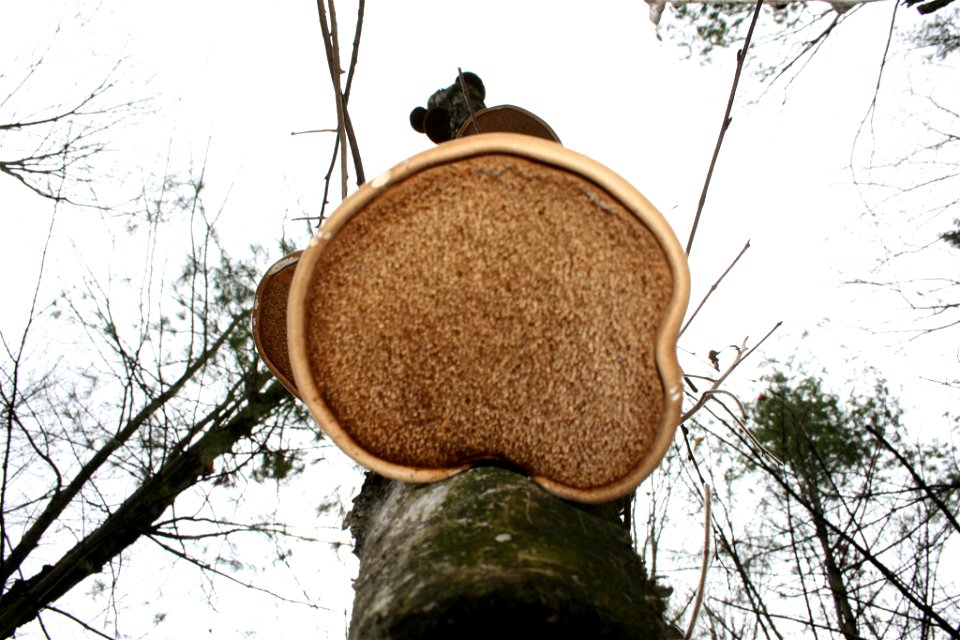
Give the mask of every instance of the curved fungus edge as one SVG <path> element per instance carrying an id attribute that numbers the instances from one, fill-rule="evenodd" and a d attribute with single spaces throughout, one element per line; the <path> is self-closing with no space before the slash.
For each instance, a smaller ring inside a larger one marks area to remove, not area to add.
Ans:
<path id="1" fill-rule="evenodd" d="M 685 255 L 666 219 L 643 195 L 619 175 L 594 160 L 549 141 L 514 133 L 487 133 L 452 140 L 405 160 L 366 184 L 345 200 L 312 239 L 302 255 L 293 278 L 287 314 L 287 330 L 291 363 L 297 390 L 323 431 L 348 455 L 358 463 L 390 479 L 418 483 L 438 481 L 469 468 L 475 461 L 448 468 L 420 468 L 397 464 L 373 455 L 358 445 L 342 427 L 323 400 L 313 380 L 309 363 L 306 359 L 306 312 L 303 292 L 307 290 L 317 260 L 324 248 L 349 221 L 384 190 L 423 170 L 459 160 L 490 154 L 515 155 L 574 173 L 606 190 L 652 232 L 667 259 L 673 276 L 673 290 L 656 335 L 655 361 L 664 391 L 664 412 L 653 443 L 645 456 L 633 471 L 617 481 L 601 486 L 585 488 L 572 486 L 539 476 L 531 477 L 535 482 L 559 497 L 585 503 L 602 503 L 621 497 L 636 488 L 660 463 L 673 438 L 679 422 L 682 395 L 681 372 L 675 349 L 680 327 L 689 300 L 690 278 Z"/>

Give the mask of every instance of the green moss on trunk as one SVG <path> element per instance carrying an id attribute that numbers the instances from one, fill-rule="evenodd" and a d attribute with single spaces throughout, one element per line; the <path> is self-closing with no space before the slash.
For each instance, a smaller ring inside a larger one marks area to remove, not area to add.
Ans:
<path id="1" fill-rule="evenodd" d="M 662 621 L 664 589 L 652 583 L 612 505 L 586 507 L 567 502 L 548 494 L 525 477 L 498 467 L 479 467 L 437 484 L 415 485 L 384 481 L 367 483 L 349 522 L 355 533 L 361 564 L 350 634 L 353 640 L 449 638 L 514 637 L 527 633 L 553 638 L 670 638 L 678 635 Z"/>

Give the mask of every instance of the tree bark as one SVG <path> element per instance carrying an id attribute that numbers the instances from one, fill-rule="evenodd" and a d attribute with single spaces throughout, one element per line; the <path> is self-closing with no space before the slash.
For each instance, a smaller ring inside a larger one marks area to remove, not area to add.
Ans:
<path id="1" fill-rule="evenodd" d="M 614 504 L 587 507 L 553 497 L 525 477 L 496 466 L 477 467 L 439 483 L 415 486 L 370 475 L 345 522 L 353 530 L 360 567 L 349 637 L 353 640 L 509 637 L 594 638 L 664 639 L 681 637 L 679 632 L 663 620 L 664 599 L 671 591 L 650 581 Z"/>

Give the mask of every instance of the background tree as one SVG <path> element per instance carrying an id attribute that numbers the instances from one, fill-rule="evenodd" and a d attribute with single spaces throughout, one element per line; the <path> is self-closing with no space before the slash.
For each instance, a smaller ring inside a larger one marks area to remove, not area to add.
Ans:
<path id="1" fill-rule="evenodd" d="M 956 450 L 909 426 L 883 385 L 867 396 L 844 400 L 823 391 L 821 383 L 788 370 L 769 379 L 770 388 L 749 412 L 758 427 L 744 432 L 742 412 L 733 398 L 711 403 L 713 414 L 687 424 L 691 437 L 670 462 L 675 478 L 657 477 L 661 485 L 647 509 L 653 523 L 643 547 L 669 561 L 669 553 L 656 544 L 670 512 L 676 530 L 677 500 L 696 508 L 701 502 L 703 481 L 719 488 L 714 523 L 719 568 L 712 573 L 706 611 L 716 637 L 789 637 L 801 624 L 807 637 L 957 637 L 957 588 L 939 563 L 956 545 Z M 948 3 L 885 4 L 891 12 L 886 47 L 877 50 L 876 86 L 852 145 L 849 170 L 862 195 L 862 221 L 876 241 L 872 269 L 868 260 L 847 268 L 851 281 L 885 294 L 902 307 L 886 323 L 893 349 L 947 355 L 920 375 L 946 384 L 938 405 L 949 411 L 956 359 L 941 332 L 956 326 L 956 281 L 951 272 L 956 206 L 956 97 L 952 87 L 933 81 L 935 72 L 949 65 L 953 53 L 958 10 Z M 786 25 L 758 37 L 766 81 L 790 86 L 831 35 L 859 9 L 837 14 L 822 4 L 793 3 L 767 9 L 766 21 Z M 732 33 L 746 29 L 742 5 L 694 4 L 663 17 L 660 32 L 716 57 Z M 888 91 L 895 74 L 912 78 L 911 95 Z M 722 456 L 732 448 L 753 472 L 733 471 Z M 748 485 L 759 470 L 772 481 L 764 492 Z M 763 507 L 762 521 L 740 506 L 743 502 Z M 939 337 L 923 345 L 903 339 L 931 333 Z M 673 566 L 691 566 L 690 554 L 681 552 Z M 938 423 L 955 435 L 955 421 L 947 415 Z M 784 457 L 784 466 L 762 453 L 765 448 Z"/>
<path id="2" fill-rule="evenodd" d="M 715 589 L 710 591 L 706 608 L 714 637 L 790 637 L 802 630 L 811 637 L 876 638 L 957 637 L 960 597 L 954 577 L 943 563 L 960 530 L 956 517 L 960 496 L 956 448 L 935 443 L 910 444 L 896 402 L 881 383 L 869 394 L 844 400 L 823 390 L 821 382 L 812 378 L 793 380 L 778 372 L 767 379 L 768 387 L 750 407 L 747 430 L 717 416 L 717 426 L 727 423 L 728 431 L 705 430 L 739 455 L 729 468 L 713 457 L 700 462 L 710 464 L 715 478 L 724 478 L 726 503 L 714 523 L 719 555 Z"/>
<path id="3" fill-rule="evenodd" d="M 0 76 L 0 209 L 5 239 L 20 238 L 17 269 L 8 272 L 0 351 L 0 636 L 120 637 L 136 626 L 127 620 L 130 609 L 146 610 L 154 625 L 175 620 L 178 606 L 136 590 L 145 566 L 176 567 L 212 610 L 226 585 L 262 595 L 270 605 L 315 613 L 324 608 L 311 595 L 316 587 L 293 580 L 289 555 L 326 537 L 338 544 L 346 535 L 325 533 L 323 518 L 306 531 L 293 522 L 274 494 L 322 454 L 324 446 L 303 411 L 258 361 L 249 330 L 254 289 L 266 265 L 291 246 L 285 241 L 270 252 L 255 244 L 238 259 L 227 251 L 216 230 L 227 206 L 207 209 L 208 165 L 182 174 L 172 138 L 157 179 L 154 155 L 137 155 L 129 134 L 141 115 L 156 115 L 159 106 L 123 55 L 108 60 L 99 41 L 85 58 L 83 36 L 98 12 L 80 4 L 54 15 L 55 27 L 41 51 L 15 50 Z M 36 218 L 48 220 L 46 239 L 32 255 L 24 227 Z M 306 511 L 335 507 L 328 488 L 313 496 Z M 268 567 L 287 581 L 261 575 Z M 131 594 L 147 602 L 145 608 L 131 603 Z M 25 288 L 26 304 L 17 296 Z"/>
<path id="4" fill-rule="evenodd" d="M 140 539 L 206 571 L 239 581 L 223 549 L 211 558 L 204 543 L 256 532 L 279 544 L 288 535 L 284 524 L 268 520 L 234 520 L 205 507 L 202 497 L 212 491 L 233 492 L 242 476 L 280 480 L 300 468 L 304 447 L 315 448 L 316 437 L 302 410 L 259 362 L 249 332 L 253 293 L 260 269 L 256 254 L 244 262 L 234 260 L 221 249 L 201 197 L 202 175 L 182 181 L 166 180 L 158 197 L 145 206 L 141 238 L 146 262 L 138 268 L 142 278 L 128 289 L 120 285 L 130 274 L 104 282 L 89 271 L 81 287 L 46 306 L 34 305 L 20 337 L 3 336 L 4 354 L 0 393 L 3 402 L 2 477 L 0 481 L 0 573 L 5 587 L 0 602 L 0 636 L 9 637 L 23 624 L 36 620 L 44 629 L 47 611 L 66 616 L 89 630 L 96 625 L 58 606 L 57 600 L 86 579 L 122 562 L 123 551 Z M 158 237 L 178 232 L 192 238 L 186 260 L 176 278 L 167 278 L 157 250 Z M 40 335 L 54 325 L 65 326 L 70 348 L 52 361 Z M 176 510 L 173 502 L 185 492 L 194 496 Z M 34 302 L 43 299 L 39 282 Z M 103 587 L 108 593 L 117 587 L 116 582 Z"/>
<path id="5" fill-rule="evenodd" d="M 752 0 L 731 0 L 715 2 L 681 3 L 675 5 L 655 0 L 647 0 L 651 7 L 651 18 L 658 26 L 658 36 L 677 43 L 699 57 L 710 56 L 716 49 L 725 49 L 742 41 L 748 27 L 751 12 L 756 3 Z M 764 17 L 766 24 L 771 22 L 777 27 L 768 39 L 788 45 L 787 51 L 794 53 L 784 58 L 787 68 L 804 57 L 815 54 L 826 39 L 851 15 L 873 0 L 841 0 L 827 3 L 803 1 L 779 2 L 764 0 Z M 934 48 L 935 54 L 941 57 L 955 48 L 956 35 L 955 16 L 951 0 L 904 0 L 896 4 L 915 8 L 918 15 L 925 17 L 921 28 L 911 36 L 921 46 Z M 786 71 L 770 67 L 767 60 L 766 71 Z"/>

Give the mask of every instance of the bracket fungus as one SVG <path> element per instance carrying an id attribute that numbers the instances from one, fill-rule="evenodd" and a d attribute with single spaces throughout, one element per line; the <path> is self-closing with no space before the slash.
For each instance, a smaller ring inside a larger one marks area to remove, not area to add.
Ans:
<path id="1" fill-rule="evenodd" d="M 290 287 L 296 267 L 302 252 L 297 251 L 286 256 L 271 266 L 261 280 L 256 291 L 251 327 L 255 345 L 261 358 L 274 376 L 296 397 L 300 397 L 294 381 L 288 350 L 286 313 Z"/>
<path id="2" fill-rule="evenodd" d="M 675 345 L 689 294 L 689 275 L 684 253 L 663 216 L 635 189 L 609 169 L 554 142 L 514 133 L 486 133 L 452 140 L 413 157 L 360 188 L 340 206 L 299 257 L 273 267 L 258 292 L 257 345 L 272 371 L 305 402 L 324 432 L 355 461 L 389 478 L 412 482 L 438 481 L 483 460 L 494 460 L 527 473 L 539 484 L 563 498 L 595 504 L 628 494 L 659 464 L 673 436 L 680 415 L 681 385 Z M 286 316 L 285 343 L 266 325 Z M 266 311 L 273 282 L 273 306 L 289 285 L 285 307 Z"/>
<path id="3" fill-rule="evenodd" d="M 463 123 L 456 137 L 460 138 L 481 133 L 488 133 L 505 132 L 523 134 L 556 142 L 560 142 L 559 138 L 552 128 L 544 121 L 534 114 L 522 108 L 512 105 L 501 105 L 483 109 L 475 113 Z"/>

